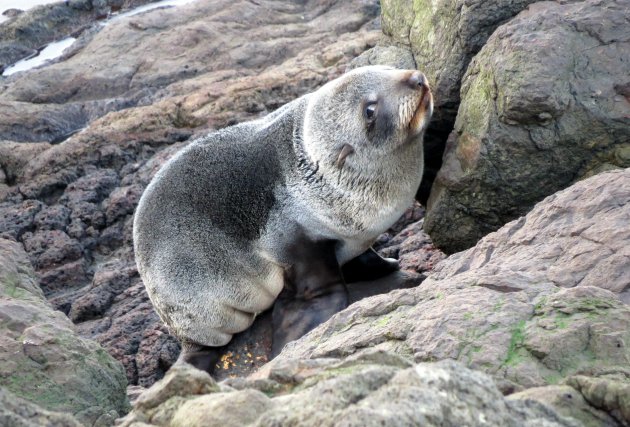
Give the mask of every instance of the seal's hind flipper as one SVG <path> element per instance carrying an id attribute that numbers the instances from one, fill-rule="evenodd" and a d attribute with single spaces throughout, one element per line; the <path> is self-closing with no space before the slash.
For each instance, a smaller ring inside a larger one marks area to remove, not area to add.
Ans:
<path id="1" fill-rule="evenodd" d="M 335 253 L 336 241 L 325 241 L 313 242 L 306 239 L 295 243 L 294 254 L 298 261 L 287 271 L 284 289 L 279 296 L 274 305 L 272 316 L 273 332 L 272 357 L 280 353 L 285 344 L 299 338 L 330 318 L 334 314 L 347 307 L 348 303 L 348 294 Z"/>

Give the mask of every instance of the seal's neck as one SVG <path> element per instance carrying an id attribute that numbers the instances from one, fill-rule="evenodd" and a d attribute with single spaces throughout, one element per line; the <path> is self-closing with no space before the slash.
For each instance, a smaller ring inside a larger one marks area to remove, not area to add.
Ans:
<path id="1" fill-rule="evenodd" d="M 348 162 L 340 167 L 336 162 L 333 155 L 322 158 L 316 158 L 305 149 L 302 125 L 295 123 L 293 143 L 296 161 L 295 170 L 305 199 L 311 204 L 317 204 L 317 210 L 330 228 L 335 227 L 337 232 L 347 235 L 364 234 L 377 236 L 391 226 L 411 203 L 420 182 L 423 162 L 421 140 L 399 147 L 385 156 L 379 156 L 369 159 L 369 167 L 361 168 Z M 358 164 L 367 164 L 363 161 Z"/>

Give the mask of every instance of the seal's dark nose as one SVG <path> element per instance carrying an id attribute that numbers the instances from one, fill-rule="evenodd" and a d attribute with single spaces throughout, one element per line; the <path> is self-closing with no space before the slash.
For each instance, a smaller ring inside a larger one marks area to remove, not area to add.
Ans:
<path id="1" fill-rule="evenodd" d="M 423 73 L 422 73 L 418 71 L 413 71 L 410 75 L 407 80 L 407 83 L 411 88 L 420 90 L 426 87 L 427 87 L 427 82 L 426 78 Z"/>

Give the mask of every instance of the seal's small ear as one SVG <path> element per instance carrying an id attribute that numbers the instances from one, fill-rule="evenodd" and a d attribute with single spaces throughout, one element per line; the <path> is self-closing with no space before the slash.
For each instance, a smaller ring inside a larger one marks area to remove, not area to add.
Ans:
<path id="1" fill-rule="evenodd" d="M 343 166 L 347 157 L 354 152 L 354 148 L 350 145 L 348 144 L 344 144 L 338 156 L 336 163 L 335 163 L 337 167 L 341 169 Z"/>

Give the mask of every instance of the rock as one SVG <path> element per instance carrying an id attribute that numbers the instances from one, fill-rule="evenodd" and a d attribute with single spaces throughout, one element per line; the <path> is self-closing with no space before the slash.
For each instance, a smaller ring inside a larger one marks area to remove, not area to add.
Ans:
<path id="1" fill-rule="evenodd" d="M 82 248 L 78 241 L 71 238 L 61 230 L 42 230 L 34 234 L 29 232 L 22 237 L 24 247 L 29 254 L 34 267 L 40 271 L 76 260 L 82 256 Z"/>
<path id="2" fill-rule="evenodd" d="M 255 422 L 264 413 L 273 407 L 271 400 L 264 394 L 257 390 L 248 389 L 240 391 L 223 393 L 208 394 L 188 400 L 175 412 L 170 424 L 175 427 L 221 427 L 227 425 L 244 425 Z"/>
<path id="3" fill-rule="evenodd" d="M 218 123 L 238 119 L 238 111 L 244 109 L 250 119 L 254 113 L 270 112 L 294 97 L 297 90 L 286 84 L 297 72 L 295 65 L 286 64 L 271 75 L 257 75 L 263 69 L 278 66 L 291 58 L 306 62 L 312 72 L 298 77 L 297 83 L 302 81 L 308 86 L 297 89 L 300 94 L 316 87 L 328 79 L 328 71 L 336 76 L 348 60 L 376 42 L 376 30 L 359 38 L 337 37 L 346 33 L 355 33 L 378 16 L 378 2 L 327 2 L 320 0 L 303 4 L 267 2 L 263 3 L 201 0 L 185 7 L 154 10 L 144 14 L 112 21 L 97 32 L 90 32 L 75 53 L 59 63 L 10 78 L 11 83 L 0 96 L 4 114 L 0 119 L 0 137 L 20 141 L 53 141 L 82 128 L 94 119 L 112 111 L 161 100 L 167 95 L 189 95 L 202 85 L 209 89 L 190 96 L 195 106 L 184 105 L 181 100 L 173 100 L 169 119 L 179 128 L 198 126 L 207 123 L 209 110 L 226 115 Z M 250 77 L 231 90 L 224 84 L 229 79 L 235 83 L 246 76 Z M 185 85 L 171 86 L 180 81 L 189 81 Z M 223 98 L 226 88 L 233 97 Z M 99 63 L 97 68 L 88 65 Z"/>
<path id="4" fill-rule="evenodd" d="M 14 8 L 11 8 L 4 11 L 3 11 L 2 15 L 8 17 L 8 18 L 12 18 L 17 16 L 22 13 L 23 13 L 23 10 Z"/>
<path id="5" fill-rule="evenodd" d="M 580 391 L 586 400 L 595 407 L 608 412 L 612 414 L 620 424 L 625 426 L 630 425 L 630 372 L 627 370 L 620 370 L 619 373 L 609 372 L 605 372 L 598 377 L 592 377 L 581 375 L 577 375 L 568 379 L 567 383 Z"/>
<path id="6" fill-rule="evenodd" d="M 437 263 L 447 256 L 434 246 L 430 238 L 423 230 L 423 219 L 409 225 L 402 230 L 390 240 L 383 244 L 374 246 L 382 256 L 399 259 L 401 270 L 419 273 L 426 273 L 432 271 Z"/>
<path id="7" fill-rule="evenodd" d="M 571 375 L 627 367 L 630 362 L 630 284 L 628 280 L 630 268 L 630 228 L 630 169 L 597 175 L 549 197 L 538 205 L 526 216 L 510 223 L 481 240 L 476 247 L 451 256 L 440 263 L 424 282 L 416 288 L 400 290 L 362 300 L 339 313 L 301 339 L 289 344 L 272 364 L 295 358 L 345 357 L 379 349 L 394 352 L 414 362 L 454 359 L 493 376 L 502 391 L 507 394 L 529 388 L 557 384 Z"/>
<path id="8" fill-rule="evenodd" d="M 552 410 L 537 402 L 505 399 L 488 376 L 469 370 L 454 362 L 423 363 L 413 366 L 388 353 L 376 352 L 360 358 L 297 360 L 288 360 L 255 378 L 226 381 L 211 392 L 205 391 L 200 395 L 187 391 L 188 384 L 194 384 L 200 374 L 192 368 L 178 368 L 178 385 L 168 386 L 160 382 L 139 397 L 133 411 L 120 423 L 123 427 L 143 425 L 161 426 L 236 425 L 276 426 L 283 425 L 318 426 L 348 425 L 367 426 L 409 426 L 414 425 L 439 426 L 484 425 L 518 426 L 578 426 L 569 419 L 560 417 Z M 154 389 L 164 392 L 164 388 L 171 389 L 166 400 L 160 398 L 158 406 L 143 407 L 140 400 L 155 394 Z"/>
<path id="9" fill-rule="evenodd" d="M 382 18 L 383 32 L 395 42 L 406 46 L 411 50 L 417 68 L 425 72 L 432 87 L 435 99 L 435 111 L 431 127 L 449 132 L 455 119 L 459 103 L 460 83 L 468 65 L 475 54 L 479 52 L 496 28 L 526 8 L 533 0 L 508 1 L 504 0 L 452 0 L 435 3 L 428 0 L 383 0 L 382 5 Z"/>
<path id="10" fill-rule="evenodd" d="M 363 53 L 353 60 L 350 65 L 350 68 L 356 68 L 371 65 L 385 65 L 402 69 L 413 69 L 417 68 L 413 55 L 409 49 L 403 47 L 388 45 L 378 45 Z"/>
<path id="11" fill-rule="evenodd" d="M 132 216 L 140 194 L 161 165 L 196 136 L 227 125 L 260 117 L 343 73 L 351 60 L 375 44 L 380 35 L 375 26 L 379 11 L 377 0 L 327 1 L 220 1 L 198 0 L 185 6 L 155 10 L 128 18 L 116 19 L 82 33 L 72 50 L 54 64 L 3 79 L 0 89 L 0 137 L 20 141 L 12 146 L 32 146 L 25 141 L 44 141 L 33 146 L 46 148 L 14 165 L 0 192 L 0 232 L 27 247 L 48 300 L 74 320 L 81 335 L 97 341 L 123 364 L 130 383 L 148 386 L 160 378 L 177 358 L 180 346 L 156 315 L 136 271 L 131 242 Z M 250 335 L 226 351 L 252 363 L 244 367 L 249 370 L 266 363 L 266 345 L 254 345 L 259 337 Z M 87 14 L 87 2 L 74 1 L 65 6 Z M 0 144 L 0 168 L 6 171 L 4 153 Z M 229 364 L 223 375 L 231 375 L 238 366 Z"/>
<path id="12" fill-rule="evenodd" d="M 44 204 L 36 200 L 28 200 L 23 202 L 14 204 L 10 203 L 0 204 L 0 232 L 0 236 L 5 236 L 14 239 L 20 239 L 26 232 L 34 230 L 34 221 L 35 217 L 40 211 L 43 208 Z"/>
<path id="13" fill-rule="evenodd" d="M 34 219 L 35 226 L 40 230 L 65 230 L 69 224 L 71 211 L 70 209 L 62 205 L 55 205 L 45 208 L 37 214 Z"/>
<path id="14" fill-rule="evenodd" d="M 462 99 L 453 133 L 449 137 L 442 167 L 431 191 L 425 228 L 438 247 L 449 253 L 465 249 L 475 244 L 481 237 L 531 209 L 535 203 L 578 180 L 605 170 L 630 167 L 630 98 L 624 88 L 629 85 L 630 65 L 625 59 L 630 55 L 630 29 L 625 18 L 628 3 L 624 0 L 606 2 L 591 0 L 573 3 L 539 2 L 498 29 L 470 65 L 462 84 Z"/>
<path id="15" fill-rule="evenodd" d="M 3 426 L 20 427 L 38 427 L 42 426 L 53 427 L 80 427 L 82 426 L 72 415 L 49 411 L 16 396 L 4 389 L 0 387 L 0 422 Z"/>
<path id="16" fill-rule="evenodd" d="M 585 427 L 595 427 L 614 426 L 618 425 L 615 419 L 603 411 L 596 409 L 587 402 L 579 391 L 570 386 L 564 385 L 551 385 L 549 386 L 531 388 L 521 392 L 510 395 L 508 399 L 531 400 L 535 400 L 543 404 L 550 405 L 563 416 L 570 417 L 578 421 Z"/>
<path id="17" fill-rule="evenodd" d="M 49 148 L 50 148 L 50 145 L 46 143 L 20 143 L 9 141 L 2 141 L 0 145 L 0 169 L 2 169 L 6 175 L 7 183 L 12 185 L 16 180 L 23 168 L 29 161 Z"/>
<path id="18" fill-rule="evenodd" d="M 72 414 L 83 425 L 112 425 L 114 418 L 126 414 L 129 405 L 125 395 L 126 380 L 121 365 L 96 343 L 78 336 L 68 318 L 50 307 L 37 283 L 34 273 L 26 255 L 19 244 L 5 239 L 0 239 L 0 334 L 0 387 L 48 411 L 57 411 Z M 78 425 L 71 416 L 58 416 L 36 408 L 32 405 L 16 402 L 0 393 L 2 401 L 2 410 L 17 413 L 13 415 L 6 415 L 9 425 L 44 425 L 37 423 L 50 419 L 51 425 Z"/>
<path id="19" fill-rule="evenodd" d="M 433 91 L 435 107 L 431 122 L 425 136 L 424 147 L 425 163 L 423 180 L 415 197 L 426 206 L 432 185 L 441 166 L 446 140 L 453 127 L 460 100 L 460 89 L 462 78 L 473 56 L 479 52 L 495 29 L 527 7 L 533 0 L 506 1 L 502 0 L 454 0 L 435 2 L 427 0 L 383 0 L 382 5 L 382 17 L 383 31 L 387 36 L 374 48 L 362 55 L 360 63 L 381 64 L 417 68 L 426 74 Z"/>
<path id="20" fill-rule="evenodd" d="M 97 0 L 72 0 L 39 6 L 24 12 L 13 9 L 6 11 L 12 19 L 0 25 L 0 71 L 19 60 L 32 55 L 49 43 L 63 38 L 67 35 L 80 32 L 97 19 L 106 16 L 113 7 L 118 11 L 121 7 L 121 0 L 115 0 L 103 1 L 103 7 L 93 8 Z M 142 4 L 150 2 L 150 0 L 134 0 L 133 2 L 136 7 Z"/>

